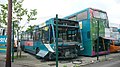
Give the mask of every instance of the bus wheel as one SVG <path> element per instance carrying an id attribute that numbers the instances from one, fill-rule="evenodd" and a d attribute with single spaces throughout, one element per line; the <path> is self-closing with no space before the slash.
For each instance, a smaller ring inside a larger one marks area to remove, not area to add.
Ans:
<path id="1" fill-rule="evenodd" d="M 49 57 L 48 55 L 49 60 L 54 60 L 55 58 L 55 54 L 53 53 L 49 53 Z"/>
<path id="2" fill-rule="evenodd" d="M 41 50 L 38 48 L 36 48 L 36 54 Z"/>

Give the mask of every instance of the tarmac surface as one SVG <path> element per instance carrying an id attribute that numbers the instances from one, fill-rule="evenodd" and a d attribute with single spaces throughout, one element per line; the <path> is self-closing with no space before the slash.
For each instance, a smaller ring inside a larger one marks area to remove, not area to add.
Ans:
<path id="1" fill-rule="evenodd" d="M 99 56 L 99 60 L 98 62 L 96 57 L 89 57 L 79 56 L 78 58 L 74 59 L 67 59 L 63 60 L 65 59 L 60 59 L 58 65 L 59 63 L 59 67 L 87 67 L 85 66 L 90 67 L 94 67 L 89 65 L 100 63 L 98 65 L 103 62 L 114 60 L 116 60 L 120 59 L 120 53 L 113 53 L 108 55 L 104 56 L 106 55 Z M 55 67 L 56 66 L 56 62 L 54 61 L 46 61 L 42 59 L 37 59 L 35 56 L 28 53 L 26 53 L 22 52 L 22 57 L 20 58 L 21 57 L 16 58 L 15 56 L 14 62 L 12 62 L 11 67 Z M 5 58 L 7 56 L 3 53 L 0 53 L 0 67 L 5 67 L 5 60 L 6 62 Z M 16 57 L 16 53 L 14 54 Z"/>
<path id="2" fill-rule="evenodd" d="M 83 66 L 79 66 L 82 67 L 120 67 L 120 56 L 119 59 L 116 59 L 107 61 L 99 62 L 94 64 L 90 64 Z M 117 58 L 118 58 L 118 57 L 117 56 Z"/>

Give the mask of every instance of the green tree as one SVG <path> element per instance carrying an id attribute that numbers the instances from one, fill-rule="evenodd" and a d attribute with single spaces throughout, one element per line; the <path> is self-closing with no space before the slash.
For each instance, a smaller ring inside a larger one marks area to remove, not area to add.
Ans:
<path id="1" fill-rule="evenodd" d="M 24 26 L 19 26 L 19 23 L 22 22 L 20 21 L 24 19 L 22 18 L 26 16 L 28 18 L 26 19 L 28 24 L 31 20 L 35 20 L 38 18 L 34 17 L 37 15 L 37 10 L 35 9 L 28 10 L 28 9 L 22 7 L 22 4 L 24 0 L 13 0 L 12 5 L 13 5 L 12 10 L 12 21 L 14 24 L 14 28 L 18 30 L 22 29 Z M 0 16 L 0 23 L 6 25 L 7 25 L 7 21 L 8 11 L 8 4 L 0 4 L 1 9 Z"/>
<path id="2" fill-rule="evenodd" d="M 26 19 L 27 21 L 25 22 L 29 23 L 31 20 L 35 20 L 38 19 L 34 17 L 37 15 L 37 10 L 35 9 L 28 10 L 28 9 L 22 7 L 22 4 L 24 0 L 12 0 L 12 21 L 14 24 L 14 30 L 15 28 L 14 33 L 15 31 L 16 29 L 17 31 L 18 32 L 18 30 L 20 30 L 26 25 L 22 26 L 19 26 L 19 23 L 24 19 L 22 18 L 26 16 L 28 18 Z M 8 4 L 0 4 L 0 9 L 1 7 L 0 14 L 0 25 L 4 25 L 7 26 L 7 22 L 8 10 Z M 16 33 L 14 34 L 17 34 L 19 40 L 19 33 Z M 18 56 L 18 49 L 17 51 L 17 58 Z M 20 52 L 20 57 L 21 55 L 21 50 Z"/>
<path id="3" fill-rule="evenodd" d="M 27 28 L 26 32 L 29 32 L 33 31 L 36 25 L 32 26 L 31 25 Z"/>
<path id="4" fill-rule="evenodd" d="M 7 20 L 6 22 L 7 18 L 7 14 L 8 10 L 7 11 L 8 5 L 9 4 L 2 5 L 4 4 L 0 4 L 1 9 L 0 16 L 0 22 L 2 27 L 3 24 L 7 25 Z"/>

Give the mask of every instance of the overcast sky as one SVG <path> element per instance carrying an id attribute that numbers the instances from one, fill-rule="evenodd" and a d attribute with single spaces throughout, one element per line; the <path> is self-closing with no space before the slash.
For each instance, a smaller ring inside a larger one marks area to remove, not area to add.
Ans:
<path id="1" fill-rule="evenodd" d="M 39 23 L 44 22 L 50 18 L 55 17 L 55 16 L 57 13 L 60 18 L 63 17 L 67 16 L 74 13 L 89 7 L 100 9 L 107 12 L 108 14 L 109 22 L 111 23 L 115 23 L 115 25 L 120 24 L 120 0 L 24 0 L 23 5 L 24 8 L 33 9 L 37 9 L 38 14 L 37 17 L 38 19 L 35 21 L 31 21 L 31 24 L 29 25 L 33 25 L 33 23 L 36 24 L 41 24 Z M 0 0 L 0 3 L 5 3 L 4 1 L 6 0 Z M 24 22 L 26 22 L 25 20 Z"/>

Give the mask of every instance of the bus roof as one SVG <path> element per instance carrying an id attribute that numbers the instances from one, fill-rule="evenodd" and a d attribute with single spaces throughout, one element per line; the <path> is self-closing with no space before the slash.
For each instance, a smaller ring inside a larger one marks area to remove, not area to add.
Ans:
<path id="1" fill-rule="evenodd" d="M 53 22 L 57 19 L 56 18 L 52 18 L 48 20 L 47 21 L 40 24 L 39 27 L 43 27 L 47 25 L 54 24 L 56 24 Z M 64 21 L 68 21 L 77 23 L 77 21 L 65 19 L 58 18 L 58 20 Z"/>
<path id="2" fill-rule="evenodd" d="M 70 17 L 72 17 L 76 15 L 85 11 L 88 11 L 90 9 L 97 11 L 100 11 L 106 13 L 105 11 L 99 9 L 91 8 L 88 8 L 84 9 L 75 13 L 72 14 L 65 17 L 63 18 L 68 19 Z"/>

